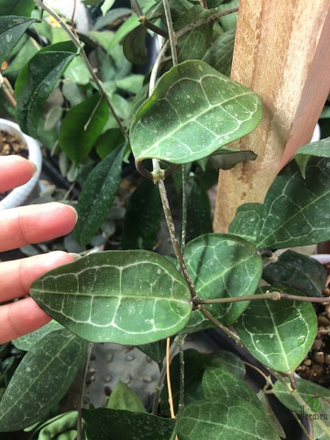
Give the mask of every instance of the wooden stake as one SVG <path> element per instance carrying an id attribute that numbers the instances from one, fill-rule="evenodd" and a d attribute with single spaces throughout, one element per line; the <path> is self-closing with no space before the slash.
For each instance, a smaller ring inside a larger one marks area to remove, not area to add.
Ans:
<path id="1" fill-rule="evenodd" d="M 231 78 L 245 84 L 259 95 L 263 104 L 263 118 L 259 126 L 253 133 L 232 145 L 237 148 L 253 150 L 258 156 L 257 161 L 240 164 L 231 170 L 220 172 L 214 226 L 215 232 L 226 232 L 238 206 L 250 202 L 263 202 L 266 193 L 278 172 L 292 156 L 299 147 L 309 142 L 330 89 L 330 0 L 241 0 L 240 5 Z"/>

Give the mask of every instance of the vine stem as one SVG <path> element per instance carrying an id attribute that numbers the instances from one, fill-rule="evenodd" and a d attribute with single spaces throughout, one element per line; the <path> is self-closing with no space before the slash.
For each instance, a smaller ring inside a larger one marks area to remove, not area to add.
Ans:
<path id="1" fill-rule="evenodd" d="M 90 359 L 93 346 L 93 343 L 88 343 L 87 348 L 85 360 L 85 366 L 84 368 L 82 384 L 78 410 L 77 425 L 77 440 L 82 440 L 82 417 L 83 401 L 85 392 L 86 382 L 86 378 L 87 376 Z"/>
<path id="2" fill-rule="evenodd" d="M 181 167 L 182 192 L 182 205 L 181 226 L 181 252 L 184 253 L 184 250 L 186 242 L 186 238 L 187 216 L 187 202 L 186 181 L 186 168 L 185 164 L 182 164 Z"/>
<path id="3" fill-rule="evenodd" d="M 152 414 L 156 415 L 158 410 L 158 407 L 160 396 L 163 386 L 166 374 L 166 362 L 165 362 L 161 370 L 156 389 L 153 402 L 152 410 Z M 175 354 L 178 347 L 178 337 L 176 337 L 171 345 L 169 352 L 169 362 L 171 363 L 172 360 Z"/>
<path id="4" fill-rule="evenodd" d="M 168 399 L 169 405 L 171 418 L 175 420 L 175 415 L 173 401 L 170 372 L 170 362 L 171 364 L 170 357 L 170 338 L 167 338 L 166 345 L 166 375 L 167 379 Z"/>
<path id="5" fill-rule="evenodd" d="M 83 48 L 79 39 L 66 23 L 62 20 L 60 16 L 48 6 L 40 0 L 34 0 L 35 3 L 44 10 L 56 20 L 64 30 L 77 48 L 80 52 L 82 58 L 101 95 L 102 95 L 106 102 L 109 108 L 125 138 L 129 139 L 125 129 L 115 111 L 105 91 L 104 90 L 100 81 L 96 75 Z"/>
<path id="6" fill-rule="evenodd" d="M 178 411 L 176 417 L 176 423 L 170 439 L 171 440 L 178 440 L 177 434 L 178 432 L 180 420 L 184 409 L 184 376 L 185 378 L 184 371 L 184 351 L 183 349 L 184 341 L 187 335 L 186 334 L 184 335 L 178 335 L 178 340 L 180 360 L 180 383 L 179 400 Z"/>
<path id="7" fill-rule="evenodd" d="M 305 427 L 298 416 L 294 411 L 291 411 L 292 414 L 296 420 L 300 427 L 307 437 L 308 440 L 313 440 L 312 436 L 311 438 Z"/>
<path id="8" fill-rule="evenodd" d="M 265 365 L 259 361 L 264 367 L 270 373 L 285 387 L 290 395 L 298 402 L 300 406 L 304 408 L 305 412 L 308 413 L 310 409 L 306 403 L 302 398 L 297 390 L 292 388 L 290 385 L 280 373 Z M 199 309 L 209 321 L 222 330 L 242 348 L 248 351 L 247 349 L 239 337 L 233 332 L 222 324 L 201 305 L 199 305 Z M 315 420 L 315 421 L 323 431 L 330 435 L 330 429 L 320 420 Z"/>
<path id="9" fill-rule="evenodd" d="M 173 29 L 173 25 L 170 8 L 169 1 L 170 0 L 163 0 L 163 2 L 165 14 L 167 25 L 171 50 L 173 64 L 175 67 L 178 63 L 178 59 L 176 47 L 176 37 L 175 33 Z"/>
<path id="10" fill-rule="evenodd" d="M 291 300 L 303 302 L 326 303 L 330 303 L 330 297 L 307 297 L 295 295 L 274 291 L 261 294 L 249 295 L 238 297 L 232 297 L 220 298 L 205 300 L 198 298 L 193 298 L 193 302 L 196 304 L 200 304 L 204 305 L 209 304 L 230 303 L 246 301 L 257 300 L 263 300 L 267 299 L 275 301 L 283 300 Z"/>

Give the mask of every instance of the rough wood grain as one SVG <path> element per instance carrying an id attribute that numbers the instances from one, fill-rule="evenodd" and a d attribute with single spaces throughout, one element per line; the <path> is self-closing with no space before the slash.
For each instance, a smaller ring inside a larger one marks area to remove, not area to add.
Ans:
<path id="1" fill-rule="evenodd" d="M 278 171 L 290 158 L 299 147 L 309 142 L 330 88 L 330 0 L 241 0 L 240 5 L 231 78 L 246 85 L 260 95 L 263 105 L 263 118 L 258 128 L 248 136 L 232 145 L 238 149 L 251 149 L 259 156 L 255 162 L 249 162 L 237 165 L 234 169 L 220 173 L 214 225 L 215 232 L 226 232 L 238 206 L 248 202 L 262 202 L 267 191 Z"/>

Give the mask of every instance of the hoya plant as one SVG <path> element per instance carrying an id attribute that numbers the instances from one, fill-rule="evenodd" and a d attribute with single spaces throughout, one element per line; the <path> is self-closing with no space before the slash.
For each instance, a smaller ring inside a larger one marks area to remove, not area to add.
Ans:
<path id="1" fill-rule="evenodd" d="M 85 175 L 77 206 L 79 217 L 73 237 L 80 246 L 88 246 L 106 223 L 120 185 L 123 162 L 133 155 L 136 168 L 145 178 L 132 194 L 126 211 L 120 248 L 91 254 L 47 273 L 32 284 L 30 295 L 53 320 L 38 331 L 13 341 L 17 349 L 1 348 L 15 367 L 1 377 L 5 384 L 0 406 L 0 433 L 32 429 L 32 438 L 122 439 L 193 440 L 201 438 L 235 440 L 273 440 L 285 437 L 285 432 L 273 412 L 267 396 L 273 393 L 294 415 L 310 439 L 330 439 L 329 408 L 330 390 L 295 376 L 295 371 L 309 352 L 318 330 L 314 303 L 330 302 L 322 294 L 327 275 L 322 265 L 289 249 L 276 261 L 281 250 L 330 240 L 329 205 L 330 198 L 330 138 L 301 147 L 270 187 L 263 204 L 253 203 L 240 206 L 227 234 L 212 233 L 208 189 L 213 183 L 212 177 L 242 161 L 256 159 L 254 152 L 234 150 L 229 144 L 256 129 L 263 115 L 259 97 L 245 86 L 229 79 L 235 32 L 238 1 L 208 0 L 168 0 L 132 1 L 133 12 L 127 13 L 117 30 L 102 29 L 123 16 L 123 12 L 113 8 L 114 1 L 88 0 L 84 3 L 102 7 L 95 29 L 88 36 L 77 33 L 74 22 L 68 22 L 40 0 L 0 0 L 0 62 L 13 61 L 3 73 L 14 89 L 16 103 L 15 118 L 24 132 L 45 141 L 45 133 L 55 132 L 55 151 L 68 165 L 69 178 Z M 150 413 L 132 390 L 120 381 L 112 391 L 107 407 L 83 408 L 84 376 L 83 380 L 79 410 L 58 414 L 55 410 L 84 362 L 86 374 L 93 344 L 107 342 L 137 347 L 159 364 L 160 373 Z M 182 348 L 188 334 L 217 327 L 258 360 L 264 369 L 265 387 L 255 394 L 244 381 L 245 365 L 235 354 L 220 350 L 208 355 Z M 172 256 L 154 252 L 162 209 L 173 248 Z M 163 43 L 145 78 L 135 69 L 149 60 L 146 45 L 151 34 Z M 182 204 L 180 234 L 176 227 L 168 196 L 168 182 L 176 187 Z M 64 96 L 63 104 L 44 109 L 56 89 Z M 309 420 L 308 433 L 299 416 Z M 40 35 L 39 44 L 30 45 Z M 50 28 L 53 21 L 62 26 Z M 21 68 L 13 73 L 16 64 Z"/>

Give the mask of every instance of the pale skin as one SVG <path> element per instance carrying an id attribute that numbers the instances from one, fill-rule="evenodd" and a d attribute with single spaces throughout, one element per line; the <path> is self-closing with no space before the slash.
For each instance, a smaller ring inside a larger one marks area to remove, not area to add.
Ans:
<path id="1" fill-rule="evenodd" d="M 39 308 L 32 298 L 28 297 L 30 287 L 34 280 L 53 268 L 72 262 L 74 258 L 70 254 L 59 251 L 14 261 L 0 262 L 0 304 L 18 298 L 25 298 L 18 301 L 0 305 L 0 345 L 36 330 L 49 322 L 51 318 Z M 0 252 L 18 248 L 30 244 L 47 241 L 70 233 L 74 228 L 77 218 L 76 211 L 70 206 L 59 203 L 48 203 L 40 205 L 33 205 L 0 211 Z M 33 176 L 35 169 L 33 164 L 27 160 L 17 156 L 0 157 L 0 193 L 22 185 L 29 181 Z"/>

